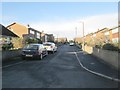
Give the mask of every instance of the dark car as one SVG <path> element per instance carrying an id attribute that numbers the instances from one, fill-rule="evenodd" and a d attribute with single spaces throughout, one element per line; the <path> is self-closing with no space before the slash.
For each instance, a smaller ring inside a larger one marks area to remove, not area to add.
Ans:
<path id="1" fill-rule="evenodd" d="M 36 57 L 40 59 L 41 59 L 45 56 L 49 54 L 48 53 L 46 49 L 44 48 L 43 44 L 30 44 L 26 46 L 25 46 L 22 51 L 22 58 L 25 59 L 28 57 L 33 58 L 31 57 Z"/>

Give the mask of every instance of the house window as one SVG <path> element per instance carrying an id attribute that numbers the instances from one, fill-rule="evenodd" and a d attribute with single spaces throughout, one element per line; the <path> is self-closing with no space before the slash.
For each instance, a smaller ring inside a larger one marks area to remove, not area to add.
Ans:
<path id="1" fill-rule="evenodd" d="M 41 39 L 40 38 L 40 33 L 37 33 L 37 38 Z"/>
<path id="2" fill-rule="evenodd" d="M 110 41 L 109 35 L 106 35 L 105 38 L 105 42 L 107 43 L 111 42 Z"/>
<path id="3" fill-rule="evenodd" d="M 97 34 L 93 34 L 93 37 L 97 36 L 95 35 Z"/>
<path id="4" fill-rule="evenodd" d="M 30 30 L 30 34 L 34 34 L 36 33 L 32 30 Z"/>
<path id="5" fill-rule="evenodd" d="M 112 41 L 114 43 L 118 43 L 118 38 L 113 38 Z"/>
<path id="6" fill-rule="evenodd" d="M 118 28 L 114 29 L 113 28 L 112 33 L 118 33 Z"/>
<path id="7" fill-rule="evenodd" d="M 109 35 L 109 32 L 105 32 L 105 35 Z"/>

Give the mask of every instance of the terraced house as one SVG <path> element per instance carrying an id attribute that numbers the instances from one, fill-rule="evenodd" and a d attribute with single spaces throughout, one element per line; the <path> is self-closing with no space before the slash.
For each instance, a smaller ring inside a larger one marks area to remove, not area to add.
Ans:
<path id="1" fill-rule="evenodd" d="M 92 46 L 101 44 L 108 43 L 119 44 L 119 48 L 120 48 L 119 39 L 120 32 L 119 31 L 120 26 L 117 26 L 110 29 L 108 28 L 104 28 L 100 30 L 98 28 L 98 31 L 93 33 L 87 34 L 85 37 L 85 41 L 87 44 L 88 45 Z M 83 38 L 82 36 L 81 41 Z"/>

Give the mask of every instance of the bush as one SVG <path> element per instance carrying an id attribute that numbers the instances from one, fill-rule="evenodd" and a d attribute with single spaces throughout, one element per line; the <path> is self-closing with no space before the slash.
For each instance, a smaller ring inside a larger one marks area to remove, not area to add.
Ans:
<path id="1" fill-rule="evenodd" d="M 13 48 L 13 44 L 11 43 L 7 44 L 3 44 L 2 46 L 2 50 L 8 50 L 12 48 Z"/>
<path id="2" fill-rule="evenodd" d="M 104 44 L 102 48 L 106 50 L 117 51 L 119 50 L 118 47 L 114 46 L 113 44 L 107 43 L 108 44 Z"/>
<path id="3" fill-rule="evenodd" d="M 103 46 L 99 45 L 95 45 L 96 48 L 101 48 Z"/>
<path id="4" fill-rule="evenodd" d="M 12 38 L 12 40 L 11 40 L 13 44 L 14 48 L 22 48 L 24 46 L 23 39 L 21 38 L 14 38 L 16 37 Z"/>
<path id="5" fill-rule="evenodd" d="M 33 43 L 38 43 L 38 40 L 34 38 L 28 38 L 24 41 L 28 44 Z"/>

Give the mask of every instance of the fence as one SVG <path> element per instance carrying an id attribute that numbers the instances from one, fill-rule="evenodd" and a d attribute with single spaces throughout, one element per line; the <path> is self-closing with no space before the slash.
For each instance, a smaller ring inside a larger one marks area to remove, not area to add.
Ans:
<path id="1" fill-rule="evenodd" d="M 4 51 L 0 51 L 0 55 L 2 55 L 2 61 L 6 61 L 16 57 L 20 56 L 21 50 L 22 49 L 17 49 L 19 50 L 12 50 Z"/>

